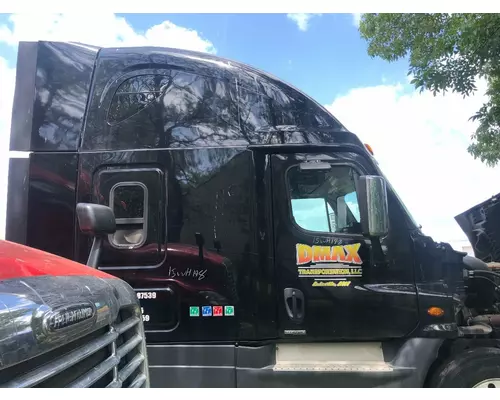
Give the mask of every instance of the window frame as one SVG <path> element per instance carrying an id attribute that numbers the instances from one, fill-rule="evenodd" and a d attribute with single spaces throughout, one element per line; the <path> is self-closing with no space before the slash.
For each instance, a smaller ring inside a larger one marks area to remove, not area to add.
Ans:
<path id="1" fill-rule="evenodd" d="M 287 216 L 293 227 L 303 234 L 318 236 L 326 236 L 352 238 L 365 238 L 365 236 L 361 233 L 327 232 L 313 231 L 303 228 L 297 223 L 293 214 L 290 192 L 290 185 L 288 177 L 290 169 L 294 168 L 298 168 L 303 161 L 296 160 L 293 164 L 287 166 L 284 172 L 283 177 L 285 185 L 287 201 Z M 337 167 L 347 167 L 351 168 L 360 176 L 365 174 L 360 165 L 354 162 L 338 161 L 330 159 L 326 159 L 322 161 L 330 164 L 332 168 Z M 358 195 L 357 188 L 355 188 L 356 195 Z M 323 157 L 319 155 L 318 159 L 322 159 Z"/>

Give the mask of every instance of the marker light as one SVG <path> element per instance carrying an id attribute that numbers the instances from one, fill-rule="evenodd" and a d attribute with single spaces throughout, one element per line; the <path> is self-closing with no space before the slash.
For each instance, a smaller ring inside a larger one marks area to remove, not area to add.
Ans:
<path id="1" fill-rule="evenodd" d="M 431 316 L 436 317 L 440 317 L 444 315 L 444 310 L 438 307 L 430 307 L 429 309 L 428 307 L 427 313 Z"/>
<path id="2" fill-rule="evenodd" d="M 372 156 L 374 156 L 374 153 L 372 148 L 369 144 L 365 144 L 366 149 L 367 149 Z"/>

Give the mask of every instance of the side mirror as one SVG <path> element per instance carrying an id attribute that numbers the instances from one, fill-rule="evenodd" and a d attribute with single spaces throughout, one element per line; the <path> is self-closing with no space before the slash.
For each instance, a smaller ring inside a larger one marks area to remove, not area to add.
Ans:
<path id="1" fill-rule="evenodd" d="M 356 187 L 358 198 L 362 231 L 364 235 L 375 238 L 380 238 L 386 236 L 389 230 L 389 219 L 387 193 L 386 183 L 383 177 L 377 176 L 366 175 L 360 177 L 357 182 Z"/>
<path id="2" fill-rule="evenodd" d="M 113 211 L 107 206 L 89 203 L 78 203 L 76 207 L 76 212 L 79 225 L 81 232 L 94 238 L 92 246 L 87 263 L 88 266 L 95 268 L 96 269 L 102 245 L 102 240 L 104 236 L 115 233 L 116 229 L 116 223 Z"/>

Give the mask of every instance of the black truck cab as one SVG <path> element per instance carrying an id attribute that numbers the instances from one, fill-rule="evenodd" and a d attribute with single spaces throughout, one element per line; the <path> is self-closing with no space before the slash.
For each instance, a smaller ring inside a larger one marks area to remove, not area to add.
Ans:
<path id="1" fill-rule="evenodd" d="M 284 387 L 339 386 L 413 386 L 462 384 L 472 386 L 492 378 L 500 388 L 500 376 L 458 378 L 443 375 L 440 369 L 453 356 L 474 349 L 499 362 L 496 326 L 474 323 L 476 316 L 498 314 L 497 276 L 486 273 L 472 294 L 469 287 L 476 273 L 465 267 L 464 254 L 424 236 L 382 173 L 369 149 L 316 101 L 284 82 L 249 66 L 210 55 L 174 49 L 152 48 L 99 48 L 73 43 L 21 42 L 19 48 L 12 128 L 8 199 L 7 239 L 85 263 L 92 242 L 78 231 L 75 212 L 77 203 L 95 203 L 109 206 L 115 213 L 117 230 L 104 241 L 99 268 L 128 282 L 136 291 L 142 307 L 148 347 L 151 386 L 273 386 Z"/>

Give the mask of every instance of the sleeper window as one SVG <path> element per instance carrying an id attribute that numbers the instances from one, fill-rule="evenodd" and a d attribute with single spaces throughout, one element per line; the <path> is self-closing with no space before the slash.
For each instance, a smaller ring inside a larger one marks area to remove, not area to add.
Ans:
<path id="1" fill-rule="evenodd" d="M 333 233 L 361 233 L 360 218 L 355 186 L 357 175 L 353 169 L 347 166 L 333 166 L 328 170 L 300 170 L 299 166 L 295 166 L 288 170 L 287 175 L 289 194 L 291 201 L 292 216 L 296 224 L 303 229 L 316 232 Z"/>

